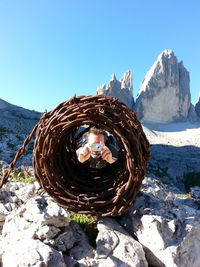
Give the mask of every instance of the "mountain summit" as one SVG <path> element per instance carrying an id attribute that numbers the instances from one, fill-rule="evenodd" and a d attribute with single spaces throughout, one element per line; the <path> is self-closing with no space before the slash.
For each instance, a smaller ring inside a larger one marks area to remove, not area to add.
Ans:
<path id="1" fill-rule="evenodd" d="M 124 102 L 129 108 L 133 109 L 134 103 L 133 92 L 133 88 L 132 73 L 129 69 L 128 71 L 126 71 L 119 81 L 116 78 L 114 73 L 113 75 L 112 73 L 111 78 L 107 86 L 104 84 L 98 87 L 96 91 L 97 95 L 102 94 L 106 95 L 107 96 L 112 96 L 117 98 L 121 100 L 120 101 Z"/>
<path id="2" fill-rule="evenodd" d="M 190 80 L 189 73 L 184 66 L 182 61 L 178 62 L 172 50 L 164 50 L 159 56 L 146 75 L 142 83 L 137 97 L 136 104 L 135 108 L 139 119 L 140 119 L 144 122 L 164 123 L 178 121 L 183 121 L 187 119 L 191 103 L 190 86 Z"/>

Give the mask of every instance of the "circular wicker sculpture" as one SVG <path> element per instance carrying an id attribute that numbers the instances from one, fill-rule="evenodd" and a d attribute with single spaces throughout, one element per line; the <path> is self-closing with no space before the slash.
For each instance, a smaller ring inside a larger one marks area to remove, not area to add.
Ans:
<path id="1" fill-rule="evenodd" d="M 53 197 L 58 204 L 73 211 L 100 216 L 117 216 L 123 214 L 132 204 L 140 187 L 145 174 L 147 163 L 150 157 L 149 147 L 149 143 L 137 118 L 135 113 L 117 99 L 101 95 L 96 96 L 90 96 L 74 97 L 67 101 L 62 103 L 53 110 L 47 113 L 44 113 L 39 122 L 16 155 L 14 160 L 11 164 L 9 170 L 2 179 L 1 185 L 8 180 L 9 172 L 24 151 L 26 145 L 30 140 L 36 131 L 33 155 L 33 164 L 36 179 L 48 194 Z M 118 158 L 116 162 L 102 169 L 96 169 L 90 168 L 79 162 L 76 155 L 76 146 L 77 142 L 76 135 L 78 129 L 84 125 L 94 126 L 105 130 L 114 135 L 120 148 Z"/>

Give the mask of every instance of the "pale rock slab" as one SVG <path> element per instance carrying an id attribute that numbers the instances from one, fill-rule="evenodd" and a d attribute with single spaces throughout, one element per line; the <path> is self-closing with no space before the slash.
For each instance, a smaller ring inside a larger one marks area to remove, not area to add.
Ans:
<path id="1" fill-rule="evenodd" d="M 106 266 L 113 267 L 130 267 L 134 266 L 139 267 L 145 267 L 149 265 L 146 260 L 144 251 L 141 245 L 128 234 L 114 219 L 108 218 L 103 218 L 99 220 L 97 227 L 99 231 L 96 242 L 97 248 L 96 246 L 95 256 L 92 258 L 88 258 L 88 257 L 83 260 L 79 261 L 80 266 L 85 266 L 102 267 Z"/>
<path id="2" fill-rule="evenodd" d="M 98 234 L 96 242 L 97 244 L 97 258 L 108 257 L 114 262 L 116 261 L 116 266 L 123 266 L 123 264 L 132 266 L 148 266 L 142 246 L 135 240 L 130 236 L 128 236 L 126 231 L 114 220 L 109 218 L 103 218 L 98 224 L 99 236 Z"/>
<path id="3" fill-rule="evenodd" d="M 6 217 L 2 232 L 0 243 L 1 248 L 2 262 L 3 266 L 43 266 L 62 267 L 66 266 L 62 253 L 51 246 L 49 244 L 57 242 L 59 246 L 59 234 L 62 236 L 61 241 L 63 241 L 63 235 L 61 232 L 61 228 L 68 226 L 70 221 L 68 212 L 57 205 L 50 197 L 45 196 L 37 197 L 39 196 L 30 198 L 24 205 L 23 203 L 20 208 L 12 210 L 10 214 Z M 55 242 L 48 241 L 55 239 Z"/>
<path id="4" fill-rule="evenodd" d="M 69 215 L 67 211 L 64 209 L 58 206 L 56 202 L 54 202 L 51 198 L 46 196 L 47 197 L 40 197 L 32 198 L 26 205 L 26 209 L 24 213 L 23 214 L 24 218 L 28 220 L 36 223 L 40 222 L 41 225 L 53 225 L 56 227 L 63 227 L 68 225 L 70 221 Z"/>
<path id="5" fill-rule="evenodd" d="M 40 241 L 31 239 L 24 238 L 12 244 L 11 243 L 6 247 L 2 257 L 2 262 L 4 267 L 9 267 L 13 266 L 13 267 L 17 266 L 22 267 L 32 266 L 37 267 L 45 266 L 52 267 L 66 267 L 62 254 L 54 249 L 46 245 Z"/>
<path id="6" fill-rule="evenodd" d="M 200 243 L 200 212 L 198 209 L 199 204 L 197 200 L 191 198 L 181 199 L 166 186 L 161 186 L 157 185 L 155 188 L 151 187 L 152 182 L 150 178 L 145 178 L 145 182 L 140 193 L 139 193 L 133 208 L 129 215 L 122 216 L 121 223 L 127 230 L 131 234 L 137 236 L 139 242 L 153 254 L 155 258 L 159 260 L 165 267 L 195 267 L 200 266 L 200 257 L 199 253 Z M 148 255 L 146 255 L 149 263 L 150 263 Z M 160 186 L 160 190 L 156 188 Z M 162 193 L 158 191 L 165 191 Z"/>
<path id="7" fill-rule="evenodd" d="M 74 267 L 78 265 L 78 266 L 82 266 L 81 263 L 84 266 L 94 266 L 91 262 L 95 261 L 93 260 L 95 256 L 95 249 L 89 244 L 88 239 L 86 235 L 80 227 L 80 226 L 73 221 L 70 224 L 70 226 L 65 228 L 65 232 L 73 231 L 73 236 L 69 241 L 69 237 L 67 243 L 66 241 L 64 242 L 68 244 L 68 249 L 70 245 L 70 249 L 64 255 L 64 259 L 67 266 Z"/>

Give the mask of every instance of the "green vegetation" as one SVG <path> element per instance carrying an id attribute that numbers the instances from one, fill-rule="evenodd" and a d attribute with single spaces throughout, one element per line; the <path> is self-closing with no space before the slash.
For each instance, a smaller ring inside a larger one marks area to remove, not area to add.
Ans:
<path id="1" fill-rule="evenodd" d="M 191 198 L 191 195 L 189 193 L 183 194 L 184 193 L 180 194 L 175 194 L 175 197 L 179 199 L 184 199 Z"/>
<path id="2" fill-rule="evenodd" d="M 13 152 L 13 150 L 10 154 L 10 158 L 13 160 L 15 158 L 16 152 Z"/>
<path id="3" fill-rule="evenodd" d="M 159 164 L 157 168 L 154 172 L 154 174 L 157 176 L 155 177 L 162 178 L 165 176 L 167 176 L 168 167 L 161 169 L 163 168 L 160 168 Z"/>
<path id="4" fill-rule="evenodd" d="M 155 181 L 157 185 L 166 184 L 167 185 L 171 183 L 167 180 L 163 178 L 159 179 L 156 179 Z"/>
<path id="5" fill-rule="evenodd" d="M 168 176 L 168 167 L 161 168 L 159 162 L 156 167 L 152 166 L 154 165 L 148 164 L 147 169 L 147 174 L 150 174 L 151 173 L 155 175 L 156 177 L 161 179 Z M 162 180 L 163 183 L 166 183 L 164 182 L 166 181 Z M 167 184 L 167 181 L 166 182 Z"/>
<path id="6" fill-rule="evenodd" d="M 0 126 L 0 138 L 4 135 L 10 133 L 14 133 L 14 132 L 4 127 Z"/>
<path id="7" fill-rule="evenodd" d="M 88 237 L 89 244 L 95 248 L 96 248 L 96 238 L 98 233 L 97 226 L 97 218 L 94 216 L 81 214 L 70 211 L 70 216 L 71 220 L 74 220 L 77 224 L 81 225 L 80 226 Z"/>
<path id="8" fill-rule="evenodd" d="M 200 173 L 190 172 L 192 173 L 187 173 L 184 177 L 184 185 L 187 192 L 190 192 L 190 188 L 196 186 L 200 186 Z"/>
<path id="9" fill-rule="evenodd" d="M 16 148 L 16 145 L 12 143 L 8 142 L 7 144 L 8 148 L 12 149 Z"/>
<path id="10" fill-rule="evenodd" d="M 19 170 L 14 170 L 10 175 L 13 180 L 19 182 L 23 182 L 33 184 L 35 182 L 35 178 L 30 176 L 30 175 L 25 169 L 23 172 Z"/>
<path id="11" fill-rule="evenodd" d="M 19 135 L 16 135 L 16 137 L 19 141 L 23 141 L 24 139 L 25 138 Z"/>

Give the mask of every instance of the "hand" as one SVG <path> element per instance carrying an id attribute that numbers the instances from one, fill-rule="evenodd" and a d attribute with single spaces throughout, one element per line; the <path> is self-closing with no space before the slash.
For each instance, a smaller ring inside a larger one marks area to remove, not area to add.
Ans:
<path id="1" fill-rule="evenodd" d="M 115 162 L 115 159 L 113 159 L 112 154 L 110 150 L 107 146 L 104 146 L 101 152 L 102 159 L 106 161 L 111 164 Z"/>
<path id="2" fill-rule="evenodd" d="M 85 145 L 77 150 L 77 152 L 78 160 L 82 163 L 89 159 L 91 155 L 91 150 L 88 144 L 85 144 Z"/>

